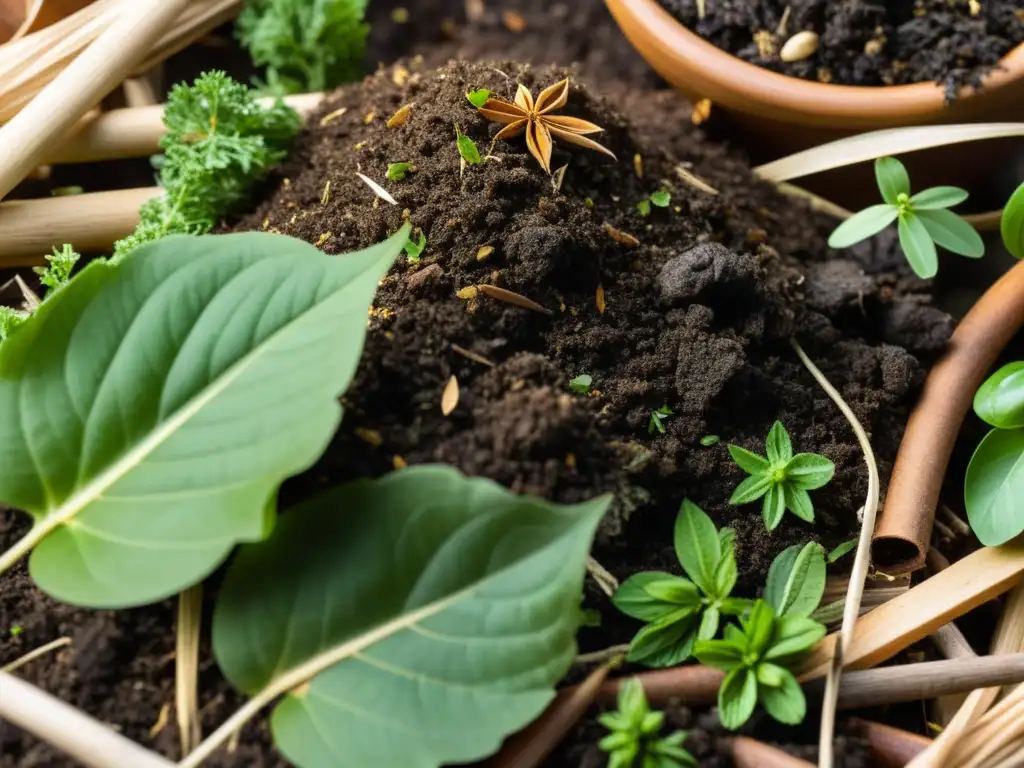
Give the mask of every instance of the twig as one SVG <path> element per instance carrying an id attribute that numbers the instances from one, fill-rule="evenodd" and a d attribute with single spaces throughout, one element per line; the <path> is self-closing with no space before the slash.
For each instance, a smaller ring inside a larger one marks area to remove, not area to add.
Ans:
<path id="1" fill-rule="evenodd" d="M 938 519 L 933 520 L 933 533 L 937 534 L 940 539 L 947 541 L 956 541 L 957 536 L 951 529 Z"/>
<path id="2" fill-rule="evenodd" d="M 88 768 L 175 768 L 173 763 L 122 736 L 103 724 L 49 694 L 10 674 L 0 672 L 0 717 L 43 740 Z"/>
<path id="3" fill-rule="evenodd" d="M 968 524 L 947 505 L 944 503 L 940 502 L 937 508 L 938 514 L 942 516 L 950 527 L 958 532 L 961 536 L 967 536 L 971 534 L 971 530 Z"/>
<path id="4" fill-rule="evenodd" d="M 839 393 L 808 357 L 794 338 L 791 342 L 801 361 L 837 406 L 849 423 L 859 442 L 868 469 L 868 487 L 861 530 L 850 579 L 839 638 L 826 679 L 825 695 L 822 706 L 822 719 L 819 742 L 819 767 L 830 768 L 833 764 L 833 740 L 836 707 L 839 691 L 839 683 L 845 657 L 853 637 L 853 629 L 858 617 L 870 559 L 870 544 L 880 497 L 880 481 L 873 451 L 866 433 L 848 405 Z"/>
<path id="5" fill-rule="evenodd" d="M 488 367 L 495 367 L 495 363 L 487 358 L 453 343 L 450 343 L 450 347 L 452 351 L 475 362 L 479 363 Z"/>
<path id="6" fill-rule="evenodd" d="M 582 665 L 607 661 L 615 658 L 628 652 L 631 645 L 627 644 L 614 645 L 597 651 L 577 655 L 572 663 L 578 665 Z"/>
<path id="7" fill-rule="evenodd" d="M 534 301 L 517 293 L 495 286 L 487 284 L 482 284 L 477 286 L 479 291 L 493 299 L 507 303 L 547 315 L 553 315 L 553 312 Z"/>
<path id="8" fill-rule="evenodd" d="M 738 768 L 810 768 L 812 764 L 777 748 L 748 737 L 735 737 L 730 740 L 730 750 L 734 765 Z"/>
<path id="9" fill-rule="evenodd" d="M 32 650 L 20 657 L 0 668 L 0 672 L 7 673 L 13 672 L 31 661 L 52 651 L 71 644 L 73 638 L 67 637 L 61 637 Z"/>
<path id="10" fill-rule="evenodd" d="M 176 639 L 175 684 L 175 705 L 182 755 L 187 755 L 201 740 L 201 724 L 198 713 L 198 692 L 199 642 L 203 593 L 203 586 L 199 584 L 183 591 L 179 596 Z"/>
<path id="11" fill-rule="evenodd" d="M 956 659 L 973 658 L 977 656 L 972 648 L 962 633 L 952 621 L 944 625 L 931 635 L 932 640 L 942 655 L 948 659 Z"/>
<path id="12" fill-rule="evenodd" d="M 588 556 L 587 565 L 587 570 L 604 593 L 611 598 L 619 588 L 619 584 L 616 578 L 609 572 L 592 556 Z"/>

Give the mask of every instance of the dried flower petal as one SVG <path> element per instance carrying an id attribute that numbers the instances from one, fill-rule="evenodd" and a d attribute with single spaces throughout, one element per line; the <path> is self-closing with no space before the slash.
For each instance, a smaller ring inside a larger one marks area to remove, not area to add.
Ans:
<path id="1" fill-rule="evenodd" d="M 393 205 L 398 205 L 398 203 L 387 190 L 367 176 L 357 171 L 356 175 L 381 199 Z"/>
<path id="2" fill-rule="evenodd" d="M 401 106 L 386 123 L 386 128 L 393 128 L 402 126 L 408 122 L 413 104 L 411 103 Z"/>

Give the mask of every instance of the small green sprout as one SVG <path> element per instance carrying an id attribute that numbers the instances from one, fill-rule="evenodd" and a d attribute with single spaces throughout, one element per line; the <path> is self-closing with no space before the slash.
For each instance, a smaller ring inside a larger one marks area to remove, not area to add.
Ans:
<path id="1" fill-rule="evenodd" d="M 599 748 L 608 753 L 607 768 L 696 768 L 697 760 L 681 746 L 687 737 L 687 732 L 678 730 L 664 738 L 656 738 L 664 722 L 664 712 L 650 710 L 641 682 L 634 677 L 622 682 L 618 695 L 618 710 L 599 715 L 598 721 L 611 732 L 599 742 Z"/>
<path id="2" fill-rule="evenodd" d="M 488 88 L 480 88 L 468 92 L 465 94 L 468 101 L 477 109 L 481 108 L 488 100 L 491 97 L 492 93 Z"/>
<path id="3" fill-rule="evenodd" d="M 950 186 L 933 187 L 912 195 L 908 173 L 901 162 L 890 156 L 875 160 L 875 174 L 884 203 L 871 206 L 858 212 L 837 227 L 829 237 L 828 243 L 831 248 L 844 248 L 871 237 L 897 221 L 900 246 L 914 272 L 921 278 L 933 278 L 938 270 L 937 246 L 970 258 L 978 258 L 984 255 L 984 244 L 978 232 L 966 221 L 948 209 L 966 200 L 968 193 L 962 189 Z"/>
<path id="4" fill-rule="evenodd" d="M 798 517 L 808 522 L 814 523 L 814 510 L 808 491 L 823 487 L 832 479 L 835 469 L 834 464 L 824 456 L 804 452 L 794 456 L 790 437 L 781 422 L 776 421 L 769 433 L 766 443 L 767 458 L 730 443 L 728 450 L 734 461 L 750 475 L 734 491 L 728 503 L 736 505 L 747 504 L 764 497 L 762 512 L 766 528 L 770 532 L 778 526 L 787 508 Z"/>
<path id="5" fill-rule="evenodd" d="M 582 374 L 569 381 L 569 386 L 572 391 L 579 394 L 585 394 L 589 391 L 592 384 L 592 377 L 587 374 Z"/>
<path id="6" fill-rule="evenodd" d="M 592 198 L 586 197 L 584 200 L 584 204 L 587 209 L 594 209 L 595 204 Z"/>
<path id="7" fill-rule="evenodd" d="M 665 667 L 677 665 L 690 657 L 695 640 L 713 638 L 717 632 L 722 615 L 739 615 L 752 604 L 749 600 L 730 597 L 737 579 L 737 568 L 734 551 L 734 533 L 730 528 L 717 529 L 708 515 L 687 498 L 681 506 L 675 522 L 674 543 L 677 558 L 688 579 L 663 572 L 652 571 L 636 573 L 623 582 L 612 598 L 612 602 L 622 613 L 647 623 L 632 640 L 626 659 L 654 667 Z"/>
<path id="8" fill-rule="evenodd" d="M 758 600 L 746 616 L 740 616 L 740 628 L 730 624 L 725 629 L 725 638 L 720 640 L 697 640 L 693 653 L 702 663 L 728 672 L 718 692 L 719 717 L 726 729 L 735 730 L 748 721 L 759 701 L 772 718 L 785 724 L 796 724 L 802 721 L 806 713 L 806 699 L 790 668 L 825 635 L 825 626 L 805 616 L 785 616 L 777 618 L 771 605 L 766 600 Z"/>
<path id="9" fill-rule="evenodd" d="M 45 267 L 34 267 L 34 272 L 40 276 L 40 282 L 52 290 L 56 290 L 64 286 L 70 278 L 70 274 L 75 264 L 80 258 L 80 254 L 74 251 L 70 244 L 64 244 L 60 252 L 54 246 L 52 254 L 44 256 L 48 263 Z"/>
<path id="10" fill-rule="evenodd" d="M 14 625 L 10 627 L 9 633 L 12 637 L 16 637 L 23 633 L 23 627 L 20 625 Z"/>
<path id="11" fill-rule="evenodd" d="M 482 160 L 478 149 L 474 141 L 462 133 L 457 123 L 455 126 L 458 150 L 463 160 L 469 164 L 480 164 Z"/>
<path id="12" fill-rule="evenodd" d="M 700 444 L 705 447 L 714 446 L 720 442 L 720 437 L 717 435 L 706 435 L 700 439 Z"/>
<path id="13" fill-rule="evenodd" d="M 403 249 L 407 256 L 408 262 L 414 264 L 419 262 L 422 254 L 427 244 L 427 238 L 418 228 L 416 231 L 419 235 L 418 242 L 411 234 Z"/>
<path id="14" fill-rule="evenodd" d="M 637 210 L 641 216 L 650 216 L 652 205 L 663 208 L 669 207 L 671 200 L 671 194 L 666 190 L 663 189 L 653 192 L 648 199 L 644 199 L 637 203 Z"/>
<path id="15" fill-rule="evenodd" d="M 412 164 L 407 162 L 397 162 L 388 164 L 386 175 L 387 179 L 395 182 L 404 180 L 407 174 L 412 168 Z"/>
<path id="16" fill-rule="evenodd" d="M 853 538 L 840 544 L 828 553 L 827 559 L 830 564 L 835 562 L 858 547 L 859 539 Z"/>
<path id="17" fill-rule="evenodd" d="M 649 434 L 659 433 L 664 435 L 665 431 L 664 420 L 669 416 L 673 415 L 673 411 L 666 405 L 651 411 L 648 426 L 648 430 Z"/>

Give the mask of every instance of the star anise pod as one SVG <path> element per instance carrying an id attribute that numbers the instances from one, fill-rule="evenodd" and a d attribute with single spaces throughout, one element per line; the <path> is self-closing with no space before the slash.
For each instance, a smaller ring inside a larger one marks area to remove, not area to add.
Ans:
<path id="1" fill-rule="evenodd" d="M 566 79 L 543 90 L 535 101 L 527 88 L 519 84 L 514 103 L 494 98 L 488 99 L 477 111 L 491 121 L 507 124 L 495 135 L 495 140 L 512 138 L 525 132 L 528 149 L 548 174 L 549 172 L 554 137 L 616 158 L 611 151 L 584 135 L 602 132 L 602 128 L 593 123 L 578 118 L 551 114 L 566 104 L 569 91 L 569 80 Z"/>

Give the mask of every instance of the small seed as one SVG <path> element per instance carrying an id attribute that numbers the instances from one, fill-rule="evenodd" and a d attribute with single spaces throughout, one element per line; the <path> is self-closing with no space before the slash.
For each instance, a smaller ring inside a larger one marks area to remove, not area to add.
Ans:
<path id="1" fill-rule="evenodd" d="M 553 315 L 553 312 L 534 301 L 514 292 L 496 286 L 485 284 L 477 286 L 482 293 L 493 299 L 518 306 L 527 309 L 548 315 Z"/>
<path id="2" fill-rule="evenodd" d="M 511 31 L 515 33 L 521 33 L 526 29 L 527 23 L 521 14 L 513 10 L 508 10 L 503 13 L 503 21 L 506 27 Z"/>
<path id="3" fill-rule="evenodd" d="M 461 289 L 456 292 L 457 297 L 464 300 L 470 300 L 476 298 L 478 294 L 478 290 L 476 286 L 471 285 Z"/>
<path id="4" fill-rule="evenodd" d="M 484 245 L 479 248 L 476 254 L 476 260 L 481 261 L 486 260 L 495 250 L 493 246 L 488 245 Z"/>
<path id="5" fill-rule="evenodd" d="M 696 126 L 700 125 L 710 117 L 712 105 L 711 99 L 703 98 L 694 104 L 691 114 L 691 123 Z"/>
<path id="6" fill-rule="evenodd" d="M 878 55 L 882 52 L 884 43 L 880 40 L 876 39 L 871 39 L 865 43 L 864 50 L 865 55 L 873 56 Z"/>
<path id="7" fill-rule="evenodd" d="M 402 456 L 398 455 L 394 455 L 392 459 L 393 467 L 396 471 L 407 467 L 407 463 Z"/>
<path id="8" fill-rule="evenodd" d="M 632 235 L 617 229 L 606 223 L 604 226 L 606 233 L 616 242 L 634 247 L 640 245 L 640 241 L 636 237 Z"/>
<path id="9" fill-rule="evenodd" d="M 383 443 L 383 439 L 380 433 L 376 430 L 364 428 L 354 428 L 354 434 L 365 442 L 373 447 L 378 447 Z"/>
<path id="10" fill-rule="evenodd" d="M 377 113 L 374 111 L 370 111 L 363 116 L 364 124 L 370 124 L 376 117 Z"/>
<path id="11" fill-rule="evenodd" d="M 641 179 L 643 178 L 643 157 L 638 153 L 634 155 L 633 162 L 634 170 L 637 177 Z"/>
<path id="12" fill-rule="evenodd" d="M 441 409 L 444 416 L 448 416 L 453 412 L 457 405 L 459 400 L 459 385 L 456 377 L 453 374 L 444 388 L 441 401 Z"/>
<path id="13" fill-rule="evenodd" d="M 406 104 L 397 110 L 391 118 L 387 121 L 386 126 L 388 129 L 402 126 L 408 122 L 413 104 Z"/>
<path id="14" fill-rule="evenodd" d="M 797 33 L 787 40 L 780 51 L 779 58 L 785 62 L 799 61 L 808 58 L 817 51 L 819 43 L 819 35 L 813 31 L 805 30 Z"/>
<path id="15" fill-rule="evenodd" d="M 596 290 L 596 307 L 599 313 L 604 313 L 606 307 L 605 294 L 603 286 L 599 284 Z"/>

